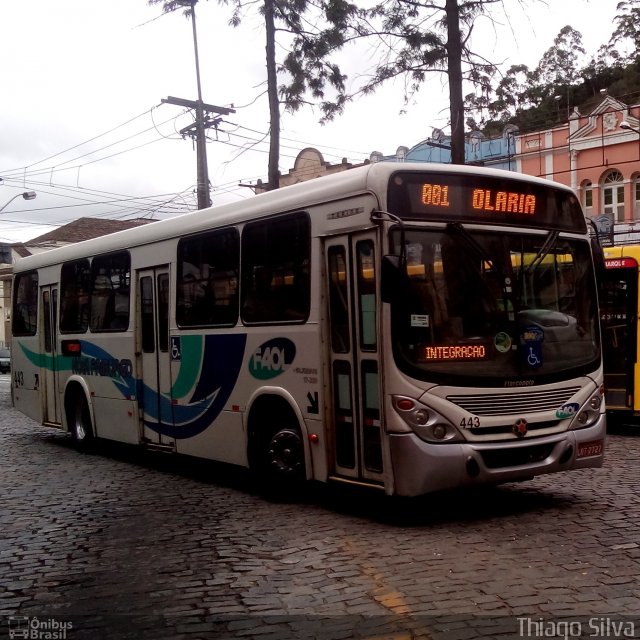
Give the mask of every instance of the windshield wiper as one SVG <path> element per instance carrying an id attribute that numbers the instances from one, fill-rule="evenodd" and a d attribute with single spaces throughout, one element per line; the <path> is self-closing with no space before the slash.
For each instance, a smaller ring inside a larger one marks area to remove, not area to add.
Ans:
<path id="1" fill-rule="evenodd" d="M 450 234 L 463 240 L 467 245 L 471 249 L 485 262 L 489 265 L 490 269 L 493 270 L 494 266 L 493 261 L 487 252 L 467 230 L 461 223 L 447 223 L 447 230 Z M 502 270 L 497 269 L 500 274 Z"/>
<path id="2" fill-rule="evenodd" d="M 553 247 L 555 245 L 559 235 L 559 231 L 550 231 L 547 236 L 543 244 L 538 251 L 532 262 L 525 268 L 525 272 L 528 274 L 532 272 L 542 261 L 549 253 Z"/>

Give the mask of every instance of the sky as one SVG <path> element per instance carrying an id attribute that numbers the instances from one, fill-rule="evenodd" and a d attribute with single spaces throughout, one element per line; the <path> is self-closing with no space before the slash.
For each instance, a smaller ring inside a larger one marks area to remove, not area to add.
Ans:
<path id="1" fill-rule="evenodd" d="M 195 101 L 197 91 L 192 23 L 180 13 L 163 14 L 160 6 L 149 6 L 146 0 L 5 0 L 0 3 L 0 54 L 3 61 L 0 81 L 0 242 L 24 242 L 80 217 L 132 218 L 145 216 L 159 219 L 196 209 L 196 156 L 193 142 L 178 133 L 194 120 L 185 108 L 161 102 L 171 96 Z M 269 124 L 264 61 L 264 32 L 257 14 L 247 14 L 239 29 L 229 26 L 230 9 L 213 0 L 200 0 L 195 9 L 203 102 L 236 110 L 223 118 L 217 130 L 210 128 L 207 152 L 213 205 L 254 196 L 247 185 L 267 178 Z M 411 147 L 431 135 L 433 127 L 448 131 L 447 84 L 441 76 L 433 75 L 409 104 L 405 104 L 400 80 L 348 105 L 344 114 L 325 126 L 319 125 L 320 112 L 310 107 L 294 115 L 282 113 L 280 171 L 289 172 L 298 153 L 306 147 L 317 147 L 327 162 L 363 162 L 374 150 L 390 155 L 400 146 Z M 535 67 L 562 27 L 568 24 L 581 33 L 589 57 L 611 36 L 617 0 L 504 0 L 505 11 L 496 12 L 494 25 L 482 18 L 474 30 L 474 49 L 505 69 L 516 63 Z M 373 52 L 365 47 L 345 53 L 344 67 L 356 75 L 372 71 Z M 25 200 L 21 194 L 35 190 L 35 199 Z"/>

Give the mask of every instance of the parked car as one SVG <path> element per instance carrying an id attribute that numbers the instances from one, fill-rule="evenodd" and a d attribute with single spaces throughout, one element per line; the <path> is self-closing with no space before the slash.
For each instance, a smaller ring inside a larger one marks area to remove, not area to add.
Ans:
<path id="1" fill-rule="evenodd" d="M 11 357 L 10 350 L 5 348 L 0 348 L 0 373 L 9 373 L 11 368 Z"/>

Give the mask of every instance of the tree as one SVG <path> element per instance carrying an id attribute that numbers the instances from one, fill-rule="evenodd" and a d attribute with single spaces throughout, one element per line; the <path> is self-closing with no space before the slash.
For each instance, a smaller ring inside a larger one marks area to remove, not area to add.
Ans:
<path id="1" fill-rule="evenodd" d="M 383 0 L 370 9 L 364 9 L 346 0 L 263 0 L 262 12 L 265 19 L 267 80 L 270 115 L 269 189 L 278 186 L 278 172 L 280 104 L 292 112 L 313 101 L 319 104 L 324 122 L 336 117 L 356 95 L 372 93 L 388 80 L 401 76 L 406 78 L 405 102 L 417 91 L 430 72 L 446 73 L 449 81 L 450 117 L 452 136 L 452 163 L 464 163 L 464 119 L 463 82 L 486 83 L 495 72 L 495 66 L 473 52 L 469 45 L 475 19 L 485 13 L 489 5 L 502 4 L 503 0 Z M 352 42 L 365 39 L 377 41 L 379 57 L 373 74 L 349 93 L 346 89 L 346 77 L 333 57 Z M 275 35 L 279 30 L 291 36 L 290 52 L 278 68 L 275 58 Z M 224 4 L 230 3 L 235 7 L 230 24 L 239 25 L 246 0 L 218 0 Z M 164 11 L 171 11 L 182 5 L 185 0 L 148 0 L 149 4 L 163 4 Z M 277 87 L 277 72 L 288 75 L 284 85 Z"/>
<path id="2" fill-rule="evenodd" d="M 578 106 L 599 98 L 600 91 L 606 88 L 611 95 L 618 96 L 628 102 L 640 98 L 640 59 L 638 48 L 638 25 L 640 0 L 632 0 L 618 3 L 618 13 L 614 19 L 615 29 L 608 43 L 600 47 L 597 54 L 584 66 L 580 68 L 581 58 L 585 53 L 580 33 L 565 25 L 554 40 L 554 45 L 545 52 L 535 69 L 531 72 L 525 65 L 515 65 L 508 70 L 494 89 L 488 81 L 480 94 L 470 94 L 465 98 L 467 109 L 475 114 L 479 121 L 473 120 L 473 126 L 483 129 L 488 136 L 497 133 L 508 123 L 516 124 L 523 133 L 556 125 L 564 113 L 568 114 L 570 106 Z M 631 44 L 635 47 L 626 56 L 621 52 L 622 46 Z"/>
<path id="3" fill-rule="evenodd" d="M 526 65 L 513 65 L 504 74 L 495 88 L 491 85 L 492 78 L 488 75 L 483 82 L 476 85 L 481 91 L 481 95 L 477 93 L 468 94 L 465 98 L 465 110 L 473 115 L 468 118 L 469 127 L 482 130 L 487 136 L 500 135 L 506 124 L 512 121 L 514 115 L 532 106 L 534 99 L 532 92 L 534 73 L 530 71 Z"/>
<path id="4" fill-rule="evenodd" d="M 579 64 L 580 60 L 578 54 L 586 54 L 585 50 L 582 44 L 582 35 L 568 25 L 562 28 L 554 40 L 553 46 L 544 53 L 535 71 L 535 78 L 537 84 L 549 87 L 552 93 L 554 87 L 566 87 L 577 81 L 579 77 Z"/>
<path id="5" fill-rule="evenodd" d="M 280 114 L 277 83 L 277 69 L 275 53 L 275 34 L 276 4 L 278 0 L 264 0 L 262 11 L 265 20 L 267 88 L 270 116 L 270 141 L 268 167 L 268 189 L 276 189 L 279 185 L 279 168 Z M 148 0 L 149 5 L 162 4 L 164 13 L 171 12 L 186 6 L 185 15 L 192 16 L 192 1 L 194 5 L 198 0 Z M 241 20 L 241 12 L 244 6 L 242 0 L 232 0 L 235 6 L 233 14 L 230 21 L 233 26 L 237 26 Z M 226 4 L 228 0 L 220 0 L 221 4 Z"/>
<path id="6" fill-rule="evenodd" d="M 480 83 L 495 72 L 495 66 L 471 50 L 470 39 L 476 19 L 486 13 L 489 5 L 502 4 L 502 0 L 382 0 L 370 10 L 358 9 L 340 11 L 335 15 L 325 12 L 329 27 L 314 34 L 307 33 L 294 37 L 292 51 L 283 64 L 291 79 L 285 90 L 290 108 L 295 109 L 305 102 L 304 96 L 308 93 L 323 100 L 321 106 L 324 122 L 342 112 L 348 102 L 358 95 L 371 93 L 391 79 L 404 77 L 406 82 L 405 103 L 417 92 L 429 73 L 446 74 L 449 82 L 450 120 L 452 135 L 452 162 L 464 164 L 464 115 L 463 82 Z M 349 92 L 342 89 L 346 78 L 335 63 L 330 64 L 326 61 L 351 42 L 366 39 L 377 42 L 377 62 L 373 74 Z M 336 94 L 332 99 L 326 99 L 327 78 L 341 80 L 332 84 Z M 330 0 L 319 0 L 319 6 L 327 6 Z"/>
<path id="7" fill-rule="evenodd" d="M 624 60 L 628 63 L 632 62 L 639 55 L 640 47 L 640 0 L 624 0 L 619 2 L 616 8 L 617 14 L 614 19 L 615 29 L 609 41 L 609 47 L 614 48 L 630 44 L 631 50 L 628 56 Z"/>
<path id="8" fill-rule="evenodd" d="M 275 49 L 275 0 L 264 0 L 264 9 L 266 44 L 266 60 L 268 95 L 270 122 L 270 139 L 268 163 L 268 190 L 279 188 L 279 163 L 280 141 L 280 108 L 277 90 L 277 73 Z"/>

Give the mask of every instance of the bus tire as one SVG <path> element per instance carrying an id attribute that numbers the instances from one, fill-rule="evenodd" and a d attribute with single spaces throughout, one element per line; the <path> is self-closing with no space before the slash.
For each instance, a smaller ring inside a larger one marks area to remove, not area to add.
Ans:
<path id="1" fill-rule="evenodd" d="M 291 428 L 284 428 L 275 432 L 270 439 L 266 448 L 266 458 L 265 463 L 274 479 L 284 482 L 299 481 L 304 478 L 304 448 L 299 430 Z"/>
<path id="2" fill-rule="evenodd" d="M 250 468 L 261 492 L 266 493 L 269 497 L 286 498 L 298 497 L 306 482 L 305 453 L 301 431 L 292 417 L 280 415 L 274 418 L 280 422 L 279 426 L 253 432 L 250 442 Z"/>
<path id="3" fill-rule="evenodd" d="M 69 414 L 69 427 L 73 441 L 77 449 L 86 452 L 93 452 L 95 444 L 95 438 L 88 404 L 83 392 L 79 392 L 72 398 Z"/>

